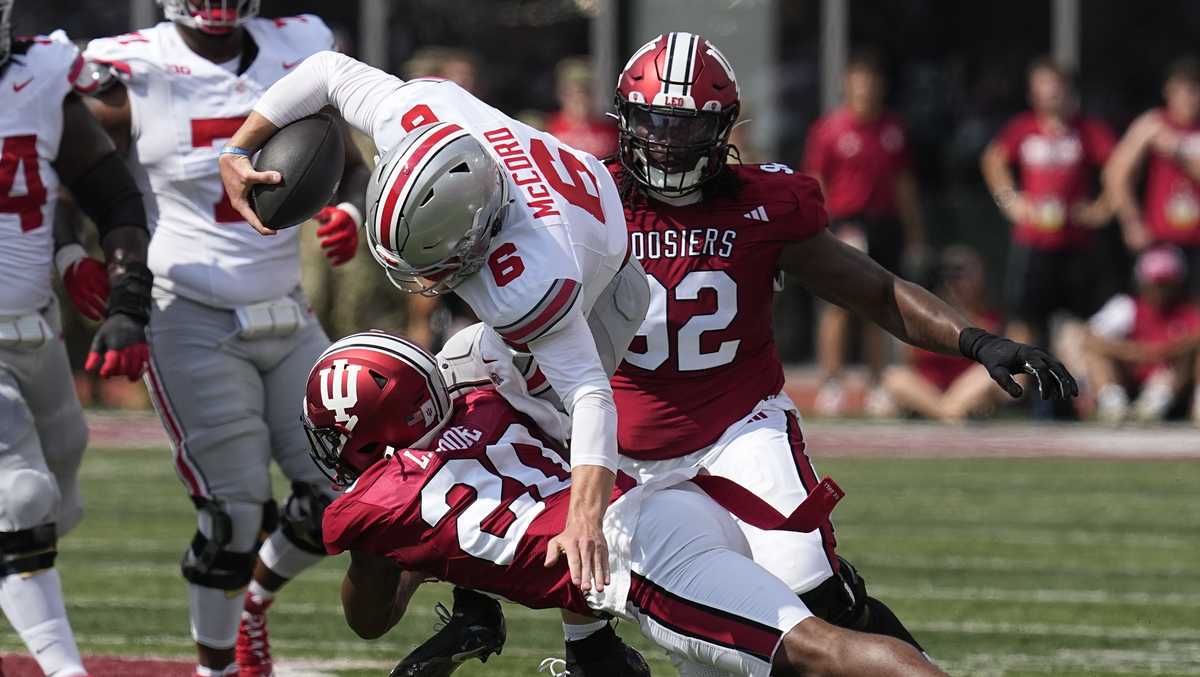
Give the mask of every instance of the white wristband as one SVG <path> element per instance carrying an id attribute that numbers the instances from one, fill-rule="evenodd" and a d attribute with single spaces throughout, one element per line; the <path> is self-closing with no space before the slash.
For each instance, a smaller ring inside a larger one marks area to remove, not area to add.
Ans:
<path id="1" fill-rule="evenodd" d="M 347 213 L 351 217 L 357 229 L 362 227 L 362 215 L 360 210 L 354 204 L 347 202 L 341 202 L 334 207 Z"/>
<path id="2" fill-rule="evenodd" d="M 87 257 L 87 252 L 79 243 L 73 243 L 64 246 L 57 250 L 54 259 L 56 268 L 60 276 L 65 276 L 66 271 L 72 266 L 82 259 Z"/>

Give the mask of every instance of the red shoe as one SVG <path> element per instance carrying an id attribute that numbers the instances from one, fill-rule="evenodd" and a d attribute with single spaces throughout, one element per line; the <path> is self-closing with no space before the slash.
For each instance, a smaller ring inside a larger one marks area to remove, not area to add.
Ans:
<path id="1" fill-rule="evenodd" d="M 273 600 L 265 600 L 247 593 L 240 623 L 236 646 L 236 661 L 239 669 L 238 673 L 239 677 L 273 677 L 273 662 L 270 654 L 266 613 Z"/>

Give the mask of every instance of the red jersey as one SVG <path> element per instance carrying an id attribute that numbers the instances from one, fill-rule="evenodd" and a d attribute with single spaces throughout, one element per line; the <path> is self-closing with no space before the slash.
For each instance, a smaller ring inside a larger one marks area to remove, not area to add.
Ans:
<path id="1" fill-rule="evenodd" d="M 787 244 L 811 237 L 826 227 L 828 219 L 817 181 L 781 164 L 729 167 L 738 181 L 736 191 L 729 195 L 711 193 L 698 203 L 677 207 L 641 196 L 625 201 L 625 214 L 630 236 L 630 254 L 638 259 L 648 275 L 652 296 L 646 318 L 612 381 L 618 413 L 618 442 L 622 454 L 639 459 L 662 459 L 682 456 L 712 444 L 728 426 L 749 413 L 757 403 L 780 392 L 785 380 L 774 342 L 772 314 L 775 274 L 780 253 Z"/>
<path id="2" fill-rule="evenodd" d="M 588 153 L 598 158 L 607 158 L 617 151 L 617 128 L 615 122 L 605 117 L 599 117 L 580 122 L 566 117 L 561 112 L 551 115 L 546 124 L 546 131 L 568 146 Z"/>
<path id="3" fill-rule="evenodd" d="M 944 392 L 965 372 L 978 363 L 960 355 L 950 355 L 917 348 L 912 348 L 911 366 L 918 374 Z M 988 312 L 978 317 L 972 318 L 973 324 L 988 331 L 996 331 L 1002 324 L 999 315 L 993 312 Z"/>
<path id="4" fill-rule="evenodd" d="M 1200 245 L 1200 185 L 1181 167 L 1177 158 L 1152 150 L 1148 162 L 1144 208 L 1144 219 L 1155 240 L 1186 246 Z M 1189 126 L 1177 125 L 1162 110 L 1160 116 L 1164 123 L 1183 136 L 1180 152 L 1187 157 L 1194 159 L 1200 156 L 1200 119 Z"/>
<path id="5" fill-rule="evenodd" d="M 1092 229 L 1073 222 L 1070 216 L 1072 207 L 1087 200 L 1093 189 L 1094 178 L 1115 147 L 1116 139 L 1110 128 L 1099 120 L 1078 116 L 1068 121 L 1063 129 L 1052 129 L 1031 112 L 1025 112 L 1012 119 L 995 140 L 995 144 L 1003 151 L 1008 162 L 1020 166 L 1020 191 L 1032 203 L 1034 216 L 1031 221 L 1017 224 L 1013 232 L 1014 240 L 1024 245 L 1045 250 L 1054 250 L 1084 246 L 1090 239 Z"/>
<path id="6" fill-rule="evenodd" d="M 564 529 L 569 499 L 570 467 L 551 445 L 539 439 L 536 427 L 490 388 L 466 394 L 443 431 L 429 444 L 430 450 L 400 449 L 374 465 L 324 511 L 323 530 L 326 548 L 331 555 L 351 549 L 386 556 L 406 568 L 471 588 L 499 595 L 530 608 L 560 607 L 583 613 L 590 612 L 582 591 L 571 583 L 565 557 L 553 568 L 543 567 L 548 541 Z M 620 476 L 613 500 L 632 487 L 632 479 Z"/>
<path id="7" fill-rule="evenodd" d="M 895 187 L 899 175 L 909 167 L 910 161 L 904 126 L 899 116 L 885 112 L 873 120 L 863 122 L 844 106 L 819 119 L 809 131 L 805 152 L 804 172 L 820 177 L 826 190 L 829 213 L 834 220 L 861 216 L 876 217 L 893 217 L 897 215 Z"/>

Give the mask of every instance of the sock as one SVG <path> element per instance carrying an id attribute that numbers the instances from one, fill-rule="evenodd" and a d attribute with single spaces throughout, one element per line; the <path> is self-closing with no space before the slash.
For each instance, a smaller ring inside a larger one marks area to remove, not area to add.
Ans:
<path id="1" fill-rule="evenodd" d="M 74 677 L 86 675 L 67 616 L 62 596 L 60 576 L 56 569 L 48 569 L 31 575 L 13 574 L 0 579 L 0 607 L 29 650 L 43 672 L 54 677 Z"/>
<path id="2" fill-rule="evenodd" d="M 223 669 L 216 669 L 198 665 L 196 667 L 194 677 L 237 677 L 238 673 L 238 667 L 235 662 Z"/>
<path id="3" fill-rule="evenodd" d="M 568 642 L 573 642 L 582 640 L 603 629 L 609 623 L 603 619 L 592 623 L 578 625 L 563 623 L 564 638 Z"/>
<path id="4" fill-rule="evenodd" d="M 289 541 L 281 529 L 276 529 L 260 547 L 258 555 L 260 560 L 273 572 L 281 577 L 288 579 L 293 579 L 306 569 L 314 565 L 323 559 L 322 555 L 315 554 L 301 549 Z"/>
<path id="5" fill-rule="evenodd" d="M 187 583 L 188 591 L 192 639 L 200 644 L 216 649 L 228 649 L 235 645 L 242 611 L 244 607 L 244 597 L 243 590 L 228 591 Z"/>
<path id="6" fill-rule="evenodd" d="M 257 581 L 252 579 L 247 590 L 250 596 L 255 597 L 264 602 L 272 600 L 275 595 L 275 591 L 268 590 Z"/>

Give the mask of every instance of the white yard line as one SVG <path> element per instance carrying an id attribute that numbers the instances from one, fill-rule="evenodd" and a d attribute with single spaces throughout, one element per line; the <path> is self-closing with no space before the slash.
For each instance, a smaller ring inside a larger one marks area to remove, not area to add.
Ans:
<path id="1" fill-rule="evenodd" d="M 1151 606 L 1200 607 L 1200 594 L 1174 593 L 1116 592 L 1104 590 L 1032 589 L 964 588 L 935 588 L 924 586 L 916 588 L 904 586 L 882 585 L 869 585 L 871 595 L 886 599 L 1000 602 L 1062 604 L 1143 605 Z"/>

